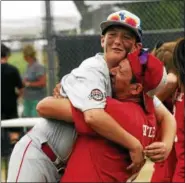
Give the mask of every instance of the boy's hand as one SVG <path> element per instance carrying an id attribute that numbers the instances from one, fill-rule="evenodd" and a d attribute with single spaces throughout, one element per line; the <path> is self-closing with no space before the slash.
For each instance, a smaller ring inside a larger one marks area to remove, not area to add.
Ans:
<path id="1" fill-rule="evenodd" d="M 53 90 L 53 97 L 56 98 L 62 98 L 61 94 L 60 96 L 60 91 L 61 85 L 62 84 L 58 83 Z"/>
<path id="2" fill-rule="evenodd" d="M 132 173 L 135 173 L 139 171 L 144 164 L 145 162 L 143 150 L 143 146 L 139 143 L 136 148 L 129 151 L 130 157 L 132 161 L 132 164 L 127 167 L 127 170 L 132 170 Z"/>

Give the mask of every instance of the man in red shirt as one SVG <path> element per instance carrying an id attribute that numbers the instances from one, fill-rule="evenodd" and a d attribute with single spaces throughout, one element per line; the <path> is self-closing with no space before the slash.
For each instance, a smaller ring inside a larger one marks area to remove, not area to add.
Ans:
<path id="1" fill-rule="evenodd" d="M 81 113 L 74 108 L 72 108 L 73 113 L 73 117 L 75 124 L 76 129 L 79 135 L 72 154 L 70 158 L 64 175 L 61 180 L 63 182 L 120 182 L 124 182 L 133 174 L 127 168 L 131 163 L 129 152 L 126 148 L 123 148 L 115 144 L 96 134 L 87 126 Z M 117 120 L 122 127 L 128 131 L 133 135 L 139 139 L 144 147 L 152 142 L 155 136 L 156 130 L 155 126 L 156 122 L 154 115 L 147 116 L 140 105 L 135 101 L 124 100 L 120 101 L 116 100 L 112 98 L 107 98 L 107 106 L 105 109 L 113 118 Z"/>
<path id="2" fill-rule="evenodd" d="M 144 58 L 138 57 L 138 52 L 136 51 L 133 53 L 128 55 L 128 59 L 123 60 L 118 66 L 112 70 L 113 79 L 112 82 L 116 99 L 107 98 L 107 105 L 105 109 L 121 126 L 138 139 L 139 139 L 144 147 L 150 144 L 154 140 L 156 128 L 156 121 L 153 108 L 153 99 L 146 96 L 146 92 L 150 89 L 155 87 L 155 79 L 161 79 L 162 71 L 160 62 L 151 56 Z M 128 169 L 131 162 L 129 151 L 100 136 L 93 131 L 84 120 L 83 115 L 81 112 L 72 107 L 73 118 L 78 135 L 79 134 L 72 153 L 67 165 L 65 172 L 61 180 L 63 182 L 125 182 L 134 172 Z M 58 106 L 55 106 L 58 110 L 64 108 L 64 100 L 69 107 L 67 99 L 63 99 L 62 103 L 59 98 L 54 101 L 58 100 Z M 52 109 L 52 98 L 49 102 Z M 141 58 L 144 64 L 139 63 Z M 142 70 L 143 66 L 146 67 L 144 71 Z M 64 113 L 60 112 L 60 116 Z M 64 111 L 70 111 L 69 109 Z M 138 167 L 139 170 L 142 167 Z"/>

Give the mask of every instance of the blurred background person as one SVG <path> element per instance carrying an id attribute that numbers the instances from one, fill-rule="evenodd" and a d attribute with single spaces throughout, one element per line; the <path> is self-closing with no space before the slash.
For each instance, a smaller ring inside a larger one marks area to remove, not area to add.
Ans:
<path id="1" fill-rule="evenodd" d="M 185 182 L 185 109 L 184 105 L 185 105 L 184 99 L 185 83 L 185 38 L 180 38 L 177 42 L 174 52 L 174 58 L 173 58 L 175 74 L 177 75 L 178 81 L 178 87 L 175 94 L 174 95 L 174 113 L 177 123 L 177 132 L 175 144 L 175 148 L 177 161 L 176 163 L 175 172 L 174 171 L 172 182 Z"/>
<path id="2" fill-rule="evenodd" d="M 157 96 L 164 104 L 175 117 L 177 124 L 177 129 L 176 138 L 171 153 L 166 161 L 160 162 L 155 164 L 155 171 L 153 175 L 152 182 L 184 182 L 184 169 L 185 165 L 184 160 L 184 148 L 185 150 L 184 143 L 184 84 L 185 84 L 184 80 L 185 76 L 184 67 L 184 46 L 185 38 L 180 38 L 176 40 L 169 42 L 160 43 L 152 52 L 155 56 L 159 58 L 164 64 L 168 73 L 167 78 L 167 83 L 163 89 L 157 93 Z"/>
<path id="3" fill-rule="evenodd" d="M 24 101 L 23 102 L 24 109 L 23 112 L 23 116 L 26 117 L 37 117 L 38 115 L 36 110 L 36 106 L 39 101 L 46 96 L 46 71 L 44 67 L 45 66 L 43 66 L 37 62 L 36 55 L 36 51 L 32 45 L 28 44 L 29 45 L 24 46 L 23 51 L 23 55 L 25 60 L 28 64 L 27 69 L 23 77 L 23 82 L 25 87 L 23 97 Z"/>
<path id="4" fill-rule="evenodd" d="M 22 96 L 23 92 L 23 85 L 21 77 L 19 72 L 17 68 L 12 65 L 8 64 L 8 59 L 11 53 L 11 52 L 10 48 L 9 48 L 3 44 L 1 44 L 1 120 L 5 120 L 9 119 L 18 118 L 17 100 Z M 3 128 L 2 131 L 2 149 L 4 149 L 3 147 L 7 146 L 7 152 L 11 149 L 9 145 L 8 141 L 13 145 L 19 140 L 20 136 L 21 128 Z"/>

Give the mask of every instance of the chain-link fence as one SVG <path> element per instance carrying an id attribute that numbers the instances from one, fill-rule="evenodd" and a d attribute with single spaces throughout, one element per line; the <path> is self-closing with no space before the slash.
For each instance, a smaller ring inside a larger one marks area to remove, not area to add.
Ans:
<path id="1" fill-rule="evenodd" d="M 143 43 L 144 47 L 149 47 L 147 48 L 152 49 L 158 41 L 169 41 L 174 40 L 180 37 L 184 36 L 184 0 L 132 0 L 128 1 L 125 0 L 121 3 L 107 4 L 94 8 L 86 6 L 86 10 L 81 11 L 82 16 L 81 29 L 81 35 L 75 35 L 71 36 L 66 34 L 62 36 L 53 36 L 53 48 L 56 52 L 58 56 L 58 67 L 56 64 L 54 68 L 47 68 L 49 73 L 53 69 L 55 74 L 57 73 L 58 77 L 56 82 L 64 75 L 68 73 L 72 69 L 80 64 L 84 59 L 89 57 L 100 51 L 102 51 L 100 43 L 100 27 L 99 29 L 100 22 L 106 20 L 107 16 L 111 13 L 123 9 L 125 9 L 134 13 L 139 16 L 141 20 L 141 24 L 143 31 Z M 48 63 L 46 60 L 46 66 Z M 91 35 L 87 34 L 91 33 Z"/>
<path id="2" fill-rule="evenodd" d="M 110 4 L 102 6 L 93 11 L 89 12 L 87 12 L 82 16 L 84 17 L 82 21 L 82 28 L 84 31 L 90 29 L 95 29 L 95 33 L 99 34 L 100 32 L 99 26 L 100 22 L 105 20 L 108 15 L 113 12 L 120 10 L 125 9 L 134 13 L 139 16 L 142 21 L 141 20 L 142 29 L 145 31 L 154 31 L 152 32 L 159 31 L 164 32 L 164 30 L 171 31 L 175 31 L 175 32 L 184 28 L 184 0 L 137 0 L 133 0 L 127 1 L 123 0 L 123 3 L 114 4 Z"/>
<path id="3" fill-rule="evenodd" d="M 87 58 L 95 55 L 96 53 L 101 51 L 100 38 L 100 36 L 94 35 L 90 35 L 88 36 L 80 36 L 60 37 L 55 37 L 56 41 L 56 49 L 58 56 L 59 65 L 58 70 L 58 77 L 61 78 L 66 74 L 70 72 L 73 68 L 77 67 L 83 60 Z"/>
<path id="4" fill-rule="evenodd" d="M 95 34 L 90 36 L 85 35 L 75 36 L 55 37 L 56 49 L 58 55 L 59 61 L 58 76 L 60 78 L 66 74 L 72 69 L 80 64 L 84 59 L 92 56 L 96 53 L 101 51 L 100 38 L 100 30 L 99 26 L 100 22 L 105 20 L 109 14 L 113 12 L 118 10 L 125 9 L 134 13 L 140 17 L 142 22 L 143 36 L 143 43 L 144 47 L 149 47 L 147 48 L 152 49 L 158 41 L 171 41 L 183 36 L 184 36 L 184 0 L 165 0 L 157 1 L 149 0 L 144 2 L 123 2 L 122 4 L 118 4 L 101 6 L 100 8 L 90 12 L 87 12 L 86 15 L 83 15 L 84 18 L 82 22 L 82 30 L 86 30 L 90 29 L 94 30 Z"/>

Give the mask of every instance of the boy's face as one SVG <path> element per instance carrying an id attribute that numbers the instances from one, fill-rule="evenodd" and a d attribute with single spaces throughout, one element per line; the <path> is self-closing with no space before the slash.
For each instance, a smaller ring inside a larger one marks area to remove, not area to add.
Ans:
<path id="1" fill-rule="evenodd" d="M 117 66 L 120 61 L 127 56 L 128 53 L 135 47 L 136 47 L 136 36 L 129 30 L 125 28 L 117 26 L 116 26 L 108 29 L 106 33 L 101 38 L 101 45 L 104 50 L 105 58 L 108 64 L 109 66 L 109 64 L 114 67 L 115 66 Z"/>

